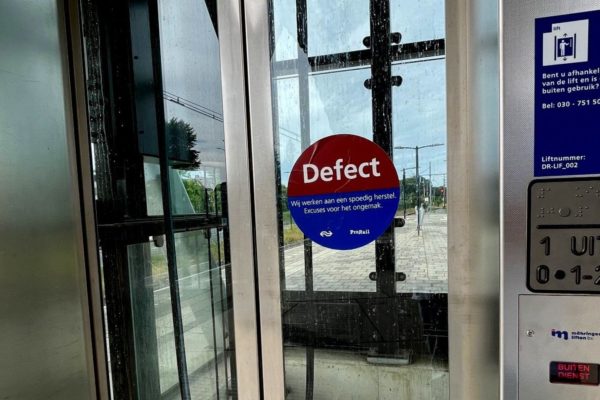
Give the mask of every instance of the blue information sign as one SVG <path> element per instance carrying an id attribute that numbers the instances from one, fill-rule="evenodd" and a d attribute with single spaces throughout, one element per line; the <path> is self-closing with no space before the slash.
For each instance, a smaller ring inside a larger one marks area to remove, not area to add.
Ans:
<path id="1" fill-rule="evenodd" d="M 549 176 L 595 174 L 600 172 L 600 68 L 600 11 L 587 12 L 536 19 L 535 30 L 535 129 L 534 176 Z"/>

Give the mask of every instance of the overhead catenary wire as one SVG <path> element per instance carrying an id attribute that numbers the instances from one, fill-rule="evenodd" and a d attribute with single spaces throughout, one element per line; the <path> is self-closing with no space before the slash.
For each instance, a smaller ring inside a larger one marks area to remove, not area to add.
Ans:
<path id="1" fill-rule="evenodd" d="M 163 93 L 163 98 L 167 101 L 171 102 L 197 113 L 213 119 L 220 122 L 223 122 L 223 114 L 219 112 L 206 107 L 177 95 L 169 92 L 165 90 Z"/>

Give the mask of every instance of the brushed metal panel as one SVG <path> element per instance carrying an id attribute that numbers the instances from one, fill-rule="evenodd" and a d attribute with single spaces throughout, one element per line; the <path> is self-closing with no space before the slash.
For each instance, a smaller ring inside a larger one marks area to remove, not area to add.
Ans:
<path id="1" fill-rule="evenodd" d="M 244 71 L 244 40 L 242 24 L 243 18 L 240 0 L 217 1 L 222 84 L 227 178 L 229 223 L 230 227 L 232 286 L 238 394 L 240 400 L 261 398 L 257 325 L 257 309 L 256 305 L 253 227 L 249 222 L 252 214 L 250 171 L 250 164 L 246 100 L 246 83 Z"/>
<path id="2" fill-rule="evenodd" d="M 571 336 L 567 339 L 551 335 L 553 329 L 568 331 L 569 335 L 573 331 L 589 332 L 600 332 L 600 316 L 598 312 L 600 305 L 600 297 L 594 296 L 525 295 L 521 295 L 519 299 L 519 400 L 540 400 L 563 399 L 592 400 L 600 398 L 600 386 L 591 386 L 550 383 L 549 378 L 550 361 L 559 361 L 593 363 L 600 364 L 600 337 L 594 337 L 590 340 L 577 340 Z"/>
<path id="3" fill-rule="evenodd" d="M 502 275 L 502 329 L 503 399 L 517 399 L 518 375 L 518 296 L 529 292 L 526 287 L 527 239 L 526 235 L 527 187 L 533 176 L 534 88 L 534 22 L 536 18 L 600 9 L 600 0 L 505 0 L 502 4 L 502 107 L 502 140 L 503 162 L 502 172 L 503 180 L 502 191 L 503 210 Z"/>
<path id="4" fill-rule="evenodd" d="M 4 399 L 35 399 L 78 400 L 92 398 L 87 366 L 85 324 L 82 301 L 85 297 L 79 215 L 76 181 L 71 147 L 72 121 L 65 41 L 64 10 L 60 1 L 48 0 L 7 0 L 0 3 L 0 141 L 0 282 L 0 396 Z"/>
<path id="5" fill-rule="evenodd" d="M 450 0 L 446 2 L 446 33 L 448 143 L 448 253 L 449 287 L 449 352 L 450 398 L 454 400 L 499 399 L 499 258 L 500 254 L 499 187 L 500 172 L 499 131 L 499 70 L 498 3 L 494 1 Z"/>

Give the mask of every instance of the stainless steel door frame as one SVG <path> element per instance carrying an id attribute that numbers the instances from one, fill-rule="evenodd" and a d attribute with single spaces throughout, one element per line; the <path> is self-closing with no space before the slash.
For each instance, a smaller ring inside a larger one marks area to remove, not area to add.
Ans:
<path id="1" fill-rule="evenodd" d="M 276 195 L 277 191 L 275 169 L 275 153 L 273 137 L 273 126 L 270 57 L 270 26 L 268 0 L 252 0 L 244 2 L 246 59 L 247 71 L 252 170 L 256 234 L 256 255 L 260 312 L 260 320 L 264 398 L 276 400 L 285 398 L 282 325 L 277 213 L 277 202 Z"/>
<path id="2" fill-rule="evenodd" d="M 82 310 L 90 391 L 90 398 L 109 400 L 108 379 L 102 317 L 102 303 L 100 289 L 100 279 L 96 256 L 97 252 L 94 221 L 91 166 L 87 144 L 88 137 L 84 61 L 79 4 L 77 0 L 58 1 L 60 21 L 62 25 L 60 32 L 65 61 L 65 76 L 69 76 L 65 102 L 70 118 L 68 126 L 67 137 L 74 199 L 81 209 L 77 216 L 82 218 L 77 226 L 78 245 L 78 255 L 80 267 L 80 279 Z"/>
<path id="3" fill-rule="evenodd" d="M 248 1 L 232 0 L 219 3 L 219 19 L 223 81 L 224 107 L 229 197 L 241 201 L 246 198 L 247 208 L 230 212 L 232 255 L 232 264 L 236 265 L 234 254 L 238 255 L 238 268 L 244 261 L 249 267 L 243 271 L 233 269 L 234 322 L 235 326 L 240 399 L 249 398 L 281 399 L 285 397 L 283 358 L 278 237 L 276 209 L 276 187 L 271 98 L 268 1 L 264 0 Z M 250 295 L 258 297 L 259 310 L 250 299 Z M 253 227 L 248 223 L 252 214 Z M 260 325 L 260 337 L 255 333 Z M 263 390 L 259 393 L 259 378 Z M 246 326 L 245 333 L 239 329 Z M 254 317 L 259 314 L 258 322 Z M 254 260 L 255 265 L 247 260 Z"/>
<path id="4" fill-rule="evenodd" d="M 499 193 L 500 175 L 499 117 L 500 113 L 499 48 L 498 1 L 483 2 L 475 0 L 447 0 L 446 5 L 447 61 L 447 97 L 452 100 L 447 102 L 448 130 L 448 184 L 449 188 L 448 237 L 450 399 L 460 400 L 499 399 L 499 367 L 500 223 Z"/>
<path id="5" fill-rule="evenodd" d="M 95 368 L 96 392 L 97 398 L 101 400 L 110 400 L 109 390 L 108 363 L 105 341 L 100 269 L 98 263 L 98 250 L 95 224 L 92 163 L 90 151 L 89 140 L 85 69 L 85 57 L 83 49 L 83 42 L 81 12 L 78 0 L 67 0 L 67 6 L 68 29 L 71 58 L 71 80 L 76 128 L 73 138 L 77 137 L 76 150 L 79 164 L 79 198 L 82 209 L 82 230 L 85 252 L 82 256 L 86 266 L 87 278 L 87 303 L 89 307 L 89 312 L 86 316 L 86 320 L 89 331 L 88 339 L 90 343 L 90 372 Z"/>
<path id="6" fill-rule="evenodd" d="M 239 400 L 261 399 L 261 377 L 257 314 L 256 295 L 257 280 L 255 263 L 262 258 L 254 252 L 254 228 L 251 221 L 262 221 L 253 217 L 252 200 L 254 195 L 250 178 L 250 174 L 254 166 L 250 157 L 252 144 L 248 135 L 247 82 L 245 59 L 244 24 L 243 6 L 239 0 L 218 1 L 218 19 L 222 73 L 222 84 L 227 178 L 232 272 L 232 286 L 238 395 Z"/>

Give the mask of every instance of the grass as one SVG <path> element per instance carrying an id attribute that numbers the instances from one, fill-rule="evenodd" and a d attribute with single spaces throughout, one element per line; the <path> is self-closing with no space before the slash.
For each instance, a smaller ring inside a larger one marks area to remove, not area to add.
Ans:
<path id="1" fill-rule="evenodd" d="M 284 235 L 284 245 L 288 245 L 302 242 L 304 239 L 304 235 L 294 223 L 293 225 L 284 225 L 283 233 Z"/>

